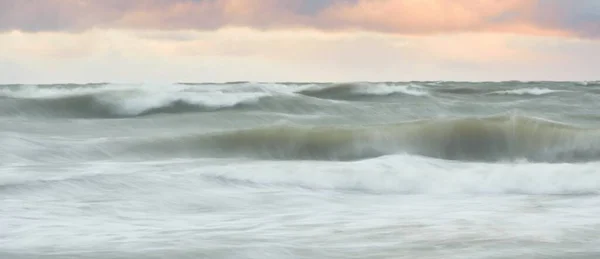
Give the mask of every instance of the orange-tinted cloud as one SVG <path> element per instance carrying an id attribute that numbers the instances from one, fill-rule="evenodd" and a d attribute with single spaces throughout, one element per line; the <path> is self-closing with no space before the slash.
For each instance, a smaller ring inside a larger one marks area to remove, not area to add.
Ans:
<path id="1" fill-rule="evenodd" d="M 597 79 L 596 56 L 600 55 L 600 41 L 553 37 L 545 37 L 490 33 L 462 33 L 419 36 L 400 36 L 395 34 L 367 32 L 331 32 L 315 30 L 278 30 L 266 31 L 243 28 L 228 28 L 214 31 L 187 30 L 183 31 L 148 30 L 94 29 L 80 33 L 60 32 L 27 33 L 13 32 L 0 33 L 0 66 L 5 75 L 0 82 L 24 83 L 105 82 L 153 82 L 245 81 L 387 81 L 432 80 L 592 80 Z"/>
<path id="2" fill-rule="evenodd" d="M 356 3 L 350 3 L 334 5 L 323 13 L 326 17 L 330 17 L 332 22 L 362 28 L 392 31 L 401 31 L 411 33 L 425 33 L 470 30 L 480 29 L 494 23 L 489 19 L 510 12 L 517 12 L 529 9 L 532 1 L 528 0 L 506 0 L 502 1 L 490 0 L 475 1 L 467 0 L 361 0 Z"/>
<path id="3" fill-rule="evenodd" d="M 93 28 L 125 28 L 170 30 L 179 29 L 209 30 L 231 26 L 263 29 L 276 28 L 305 27 L 326 30 L 343 30 L 354 29 L 403 34 L 422 34 L 464 32 L 505 32 L 541 35 L 573 35 L 589 37 L 600 36 L 600 6 L 596 0 L 563 1 L 553 0 L 333 0 L 121 0 L 0 0 L 0 30 L 47 31 L 75 31 Z"/>

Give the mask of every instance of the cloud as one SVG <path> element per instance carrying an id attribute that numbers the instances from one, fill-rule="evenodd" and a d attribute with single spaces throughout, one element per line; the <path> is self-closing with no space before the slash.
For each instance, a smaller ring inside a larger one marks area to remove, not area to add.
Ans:
<path id="1" fill-rule="evenodd" d="M 490 33 L 462 33 L 435 35 L 403 36 L 387 33 L 365 32 L 325 32 L 313 29 L 264 31 L 245 28 L 225 28 L 212 31 L 182 30 L 173 31 L 155 30 L 92 29 L 81 33 L 57 32 L 40 32 L 34 33 L 12 32 L 0 33 L 0 66 L 9 76 L 0 78 L 0 82 L 15 83 L 106 82 L 138 82 L 274 81 L 375 81 L 442 80 L 591 80 L 597 76 L 594 57 L 600 55 L 600 41 Z"/>
<path id="2" fill-rule="evenodd" d="M 596 0 L 582 0 L 574 1 L 552 0 L 538 0 L 536 8 L 538 11 L 532 15 L 532 20 L 540 24 L 544 24 L 545 26 L 563 29 L 585 37 L 591 37 L 595 38 L 600 37 L 600 1 Z"/>
<path id="3" fill-rule="evenodd" d="M 310 28 L 325 30 L 363 30 L 401 34 L 431 34 L 461 32 L 505 32 L 535 35 L 566 35 L 584 37 L 600 37 L 600 4 L 595 0 L 564 1 L 558 0 L 342 0 L 139 0 L 0 0 L 0 30 L 43 31 L 81 31 L 96 28 L 145 29 L 176 30 L 186 29 L 201 30 L 214 30 L 224 27 L 250 27 L 259 29 Z"/>
<path id="4" fill-rule="evenodd" d="M 393 31 L 412 33 L 425 33 L 449 31 L 474 30 L 489 24 L 489 18 L 497 16 L 504 13 L 517 11 L 526 7 L 528 1 L 514 0 L 497 1 L 493 0 L 474 1 L 466 0 L 455 0 L 451 1 L 443 0 L 361 0 L 355 3 L 335 4 L 325 11 L 324 15 L 330 17 L 330 21 L 340 27 L 351 26 L 376 30 Z"/>

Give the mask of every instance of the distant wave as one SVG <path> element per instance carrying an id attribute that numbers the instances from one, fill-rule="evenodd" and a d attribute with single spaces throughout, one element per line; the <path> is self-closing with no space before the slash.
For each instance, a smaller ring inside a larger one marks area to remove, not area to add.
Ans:
<path id="1" fill-rule="evenodd" d="M 396 94 L 415 96 L 424 96 L 429 94 L 421 87 L 412 85 L 350 84 L 302 84 L 296 85 L 274 84 L 257 84 L 240 82 L 233 86 L 221 84 L 209 84 L 197 85 L 183 84 L 160 87 L 140 87 L 96 84 L 90 85 L 25 86 L 21 85 L 0 87 L 0 114 L 22 116 L 93 118 L 109 118 L 132 117 L 166 113 L 210 112 L 226 109 L 285 109 L 292 113 L 305 109 L 315 110 L 314 96 L 320 99 L 339 99 L 350 100 L 367 96 L 380 96 Z"/>
<path id="2" fill-rule="evenodd" d="M 578 85 L 587 86 L 593 87 L 591 86 L 600 86 L 600 81 L 581 81 L 583 82 L 579 82 L 575 83 Z"/>
<path id="3" fill-rule="evenodd" d="M 426 96 L 430 94 L 423 87 L 416 85 L 410 84 L 412 85 L 387 85 L 377 84 L 377 85 L 361 87 L 354 90 L 355 93 L 369 95 L 384 95 L 399 94 L 403 94 L 413 96 Z"/>
<path id="4" fill-rule="evenodd" d="M 335 99 L 347 99 L 358 98 L 366 96 L 384 96 L 397 94 L 411 96 L 425 96 L 429 95 L 428 91 L 423 87 L 414 84 L 400 85 L 377 83 L 378 84 L 358 83 L 347 83 L 345 84 L 337 84 L 315 85 L 307 87 L 298 91 L 298 93 L 315 97 Z"/>
<path id="5" fill-rule="evenodd" d="M 237 82 L 233 84 L 210 84 L 138 85 L 93 84 L 81 85 L 5 85 L 0 87 L 0 115 L 32 117 L 85 118 L 109 118 L 132 117 L 169 113 L 213 112 L 230 109 L 262 110 L 292 114 L 301 111 L 314 111 L 324 107 L 318 105 L 341 105 L 336 100 L 349 102 L 366 100 L 375 101 L 382 99 L 401 98 L 423 102 L 423 105 L 430 105 L 451 95 L 476 95 L 481 94 L 523 96 L 538 96 L 568 91 L 534 87 L 530 88 L 506 89 L 506 87 L 523 87 L 500 85 L 500 89 L 482 85 L 453 83 L 449 85 L 432 85 L 412 83 L 351 83 L 341 84 L 319 83 L 259 83 Z M 432 96 L 441 98 L 424 98 Z M 446 95 L 436 96 L 441 93 Z"/>
<path id="6" fill-rule="evenodd" d="M 196 136 L 184 136 L 176 138 L 157 139 L 135 144 L 140 152 L 158 152 L 151 155 L 170 155 L 174 153 L 215 156 L 237 156 L 273 159 L 294 160 L 298 159 L 317 160 L 358 160 L 392 154 L 405 153 L 449 160 L 494 162 L 521 159 L 545 162 L 580 162 L 600 160 L 600 132 L 596 130 L 580 129 L 566 125 L 526 117 L 506 116 L 449 120 L 438 119 L 397 124 L 373 126 L 360 128 L 276 126 Z"/>
<path id="7" fill-rule="evenodd" d="M 525 88 L 508 90 L 492 92 L 492 94 L 507 95 L 534 95 L 536 96 L 550 94 L 560 92 L 566 92 L 563 90 L 556 90 L 545 88 L 539 88 L 535 87 L 533 88 Z"/>
<path id="8" fill-rule="evenodd" d="M 128 99 L 117 96 L 88 94 L 87 95 L 71 96 L 52 98 L 23 100 L 7 99 L 3 99 L 3 109 L 0 113 L 18 115 L 36 115 L 52 117 L 112 118 L 117 117 L 131 117 L 162 113 L 183 113 L 188 112 L 211 111 L 227 108 L 233 108 L 242 105 L 255 103 L 266 95 L 246 95 L 230 96 L 227 98 L 215 98 L 211 99 L 210 97 L 200 98 L 186 95 L 176 96 L 158 96 L 151 98 L 144 98 L 143 95 Z"/>
<path id="9" fill-rule="evenodd" d="M 201 91 L 187 91 L 190 89 L 144 89 L 129 87 L 80 87 L 76 88 L 62 87 L 31 87 L 10 88 L 0 91 L 0 114 L 28 116 L 100 118 L 131 117 L 163 113 L 178 113 L 212 111 L 255 104 L 265 97 L 273 96 L 274 94 L 266 91 L 246 92 L 227 92 L 217 89 Z"/>
<path id="10" fill-rule="evenodd" d="M 441 86 L 433 89 L 436 92 L 454 94 L 474 94 L 483 93 L 487 92 L 485 88 L 479 87 L 447 87 Z"/>

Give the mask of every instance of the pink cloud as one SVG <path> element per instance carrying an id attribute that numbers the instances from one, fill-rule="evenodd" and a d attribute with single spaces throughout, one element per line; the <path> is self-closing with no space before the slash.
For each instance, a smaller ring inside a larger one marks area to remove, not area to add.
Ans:
<path id="1" fill-rule="evenodd" d="M 540 35 L 597 35 L 589 30 L 597 30 L 599 21 L 589 21 L 582 25 L 577 23 L 577 28 L 571 28 L 569 9 L 543 5 L 556 5 L 555 2 L 536 0 L 334 0 L 311 1 L 307 0 L 130 0 L 125 1 L 119 0 L 0 0 L 0 30 L 51 31 L 69 31 L 96 28 L 128 28 L 169 30 L 174 29 L 183 29 L 210 30 L 228 26 L 249 27 L 262 29 L 275 28 L 306 27 L 325 30 L 342 30 L 355 29 L 403 34 L 429 34 L 436 33 L 484 31 L 505 32 Z M 308 5 L 310 12 L 301 11 Z"/>
<path id="2" fill-rule="evenodd" d="M 222 0 L 206 1 L 174 1 L 169 4 L 159 5 L 126 13 L 118 20 L 109 26 L 144 28 L 177 29 L 214 29 L 227 26 L 233 26 L 263 28 L 280 28 L 290 26 L 299 26 L 303 25 L 311 27 L 315 18 L 303 16 L 295 13 L 293 7 L 298 5 L 303 0 L 290 0 L 286 1 L 274 0 Z"/>
<path id="3" fill-rule="evenodd" d="M 423 33 L 466 30 L 474 30 L 488 25 L 488 18 L 507 12 L 526 9 L 531 1 L 527 0 L 507 0 L 503 1 L 487 0 L 480 1 L 458 0 L 449 1 L 445 0 L 361 0 L 355 4 L 338 4 L 325 11 L 324 15 L 330 18 L 331 22 L 339 24 L 338 26 L 352 26 L 377 30 L 398 31 L 413 33 Z"/>
<path id="4" fill-rule="evenodd" d="M 348 3 L 335 5 L 322 13 L 331 26 L 338 28 L 352 28 L 408 34 L 424 34 L 458 32 L 506 32 L 533 35 L 565 35 L 570 34 L 560 28 L 551 28 L 535 22 L 532 18 L 536 12 L 536 0 L 482 0 L 478 1 L 464 0 L 361 0 L 353 4 Z"/>

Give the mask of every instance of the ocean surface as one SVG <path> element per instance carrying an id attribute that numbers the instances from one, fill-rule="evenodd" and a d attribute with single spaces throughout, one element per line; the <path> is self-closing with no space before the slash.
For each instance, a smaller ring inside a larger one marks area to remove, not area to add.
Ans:
<path id="1" fill-rule="evenodd" d="M 311 258 L 600 258 L 600 82 L 510 82 L 446 82 L 328 83 L 264 83 L 250 82 L 183 84 L 0 85 L 0 258 Z"/>

